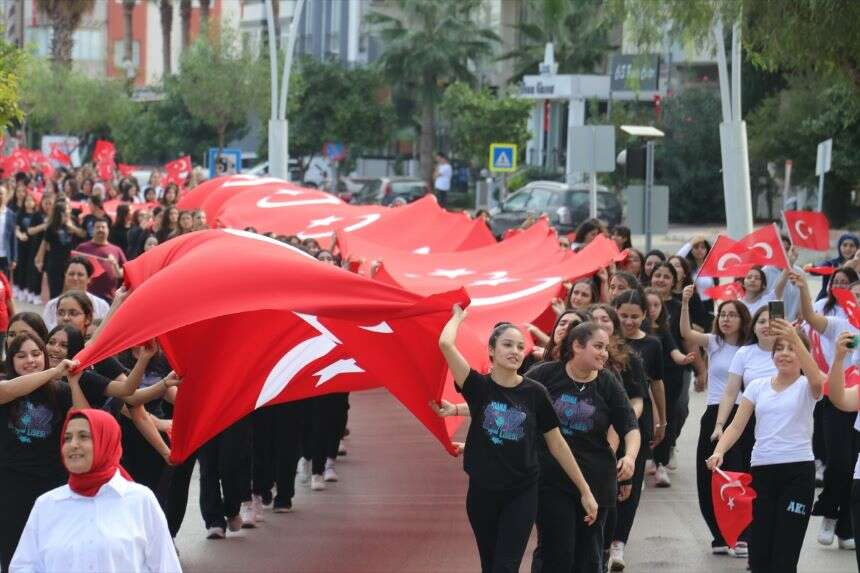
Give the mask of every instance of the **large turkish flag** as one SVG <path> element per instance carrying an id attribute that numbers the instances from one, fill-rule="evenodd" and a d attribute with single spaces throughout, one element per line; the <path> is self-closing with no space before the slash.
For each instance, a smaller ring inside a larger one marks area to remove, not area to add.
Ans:
<path id="1" fill-rule="evenodd" d="M 183 460 L 214 435 L 260 406 L 331 392 L 341 392 L 385 386 L 453 453 L 444 422 L 429 409 L 428 402 L 440 398 L 447 368 L 438 346 L 438 337 L 455 304 L 468 305 L 469 299 L 463 290 L 425 297 L 321 263 L 278 241 L 240 231 L 210 230 L 180 236 L 125 264 L 125 283 L 133 290 L 96 339 L 75 357 L 84 366 L 156 337 L 182 380 L 175 409 L 172 460 Z"/>
<path id="2" fill-rule="evenodd" d="M 827 252 L 830 248 L 829 231 L 829 221 L 823 213 L 808 211 L 784 211 L 783 214 L 787 230 L 794 246 L 819 251 Z"/>

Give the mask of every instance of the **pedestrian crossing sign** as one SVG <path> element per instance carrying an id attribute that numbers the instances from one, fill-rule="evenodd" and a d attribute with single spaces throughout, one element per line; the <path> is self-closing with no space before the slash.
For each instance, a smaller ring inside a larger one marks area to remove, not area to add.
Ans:
<path id="1" fill-rule="evenodd" d="M 517 167 L 517 145 L 510 143 L 494 143 L 490 145 L 489 164 L 490 171 L 495 172 L 514 172 Z"/>

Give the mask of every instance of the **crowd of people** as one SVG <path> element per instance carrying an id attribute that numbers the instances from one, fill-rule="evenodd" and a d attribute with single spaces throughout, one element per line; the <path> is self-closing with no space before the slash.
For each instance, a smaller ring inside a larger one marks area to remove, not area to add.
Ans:
<path id="1" fill-rule="evenodd" d="M 533 572 L 625 570 L 625 552 L 648 475 L 655 487 L 668 488 L 681 461 L 676 444 L 689 416 L 690 387 L 708 394 L 696 451 L 683 459 L 695 465 L 701 514 L 712 536 L 711 552 L 748 559 L 752 572 L 795 571 L 810 515 L 824 516 L 818 542 L 855 551 L 853 525 L 860 516 L 860 450 L 857 389 L 846 388 L 842 370 L 857 363 L 855 329 L 832 292 L 845 287 L 860 301 L 858 237 L 845 234 L 837 243 L 837 257 L 823 263 L 836 269 L 813 298 L 803 269 L 795 265 L 797 253 L 786 238 L 791 268 L 753 267 L 741 278 L 742 297 L 715 301 L 705 292 L 718 281 L 698 274 L 712 246 L 706 237 L 694 237 L 677 254 L 634 249 L 628 228 L 605 229 L 599 221 L 588 220 L 570 237 L 559 237 L 560 248 L 579 250 L 603 232 L 629 253 L 625 260 L 568 285 L 566 298 L 551 301 L 557 318 L 549 332 L 501 321 L 488 336 L 492 370 L 479 373 L 464 360 L 454 341 L 467 311 L 456 307 L 438 342 L 464 403 L 433 403 L 439 416 L 473 416 L 463 448 L 464 467 L 470 478 L 466 506 L 484 572 L 518 571 L 534 525 L 539 539 L 532 561 Z M 193 468 L 199 463 L 201 514 L 209 540 L 255 526 L 271 513 L 290 513 L 297 483 L 318 492 L 339 479 L 335 466 L 347 430 L 348 394 L 334 394 L 261 408 L 218 434 L 180 465 L 169 464 L 172 409 L 181 381 L 153 341 L 75 373 L 74 356 L 100 332 L 128 295 L 122 284 L 123 264 L 158 244 L 208 226 L 204 211 L 178 211 L 176 204 L 183 190 L 173 183 L 161 187 L 156 175 L 142 192 L 130 177 L 104 184 L 86 167 L 59 171 L 47 182 L 21 172 L 3 188 L 0 215 L 0 318 L 6 377 L 0 384 L 0 562 L 3 571 L 53 571 L 110 565 L 109 570 L 180 570 L 174 540 L 184 520 Z M 718 468 L 751 473 L 757 495 L 752 523 L 731 548 L 717 525 L 711 494 L 711 470 Z M 306 252 L 324 264 L 350 265 L 312 239 L 263 233 Z M 16 312 L 15 301 L 44 304 L 44 313 Z M 783 316 L 770 316 L 771 302 L 782 302 Z M 120 201 L 113 215 L 104 209 L 113 198 Z M 98 534 L 82 525 L 88 519 L 98 522 Z M 825 486 L 814 504 L 816 479 Z M 821 397 L 826 374 L 831 398 Z"/>

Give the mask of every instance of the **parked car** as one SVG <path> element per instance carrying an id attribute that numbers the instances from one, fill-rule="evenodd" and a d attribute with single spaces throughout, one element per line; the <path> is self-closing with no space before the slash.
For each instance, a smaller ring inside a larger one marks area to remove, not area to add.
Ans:
<path id="1" fill-rule="evenodd" d="M 358 193 L 353 195 L 350 203 L 359 204 L 373 204 L 390 205 L 396 198 L 401 197 L 407 202 L 412 202 L 431 192 L 429 185 L 424 181 L 418 178 L 401 176 L 392 176 L 375 179 L 367 183 Z"/>
<path id="2" fill-rule="evenodd" d="M 342 200 L 346 202 L 351 202 L 353 196 L 357 195 L 368 183 L 372 182 L 375 178 L 371 177 L 351 176 L 340 176 L 337 186 L 336 195 Z"/>
<path id="3" fill-rule="evenodd" d="M 518 227 L 525 221 L 530 213 L 537 217 L 544 213 L 548 215 L 551 225 L 561 234 L 566 234 L 574 231 L 578 225 L 589 217 L 589 203 L 590 187 L 586 184 L 577 184 L 570 186 L 564 183 L 549 181 L 533 181 L 510 195 L 500 206 L 491 213 L 490 226 L 496 236 L 501 237 L 507 230 Z M 598 218 L 611 227 L 622 222 L 622 206 L 616 195 L 603 186 L 598 186 L 597 207 Z"/>

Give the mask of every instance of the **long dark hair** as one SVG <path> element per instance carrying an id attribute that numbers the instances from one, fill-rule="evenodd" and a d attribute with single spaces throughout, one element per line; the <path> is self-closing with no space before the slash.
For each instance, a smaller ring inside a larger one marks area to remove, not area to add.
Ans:
<path id="1" fill-rule="evenodd" d="M 586 237 L 589 233 L 595 230 L 602 231 L 603 228 L 601 222 L 597 219 L 592 218 L 584 221 L 576 228 L 574 241 L 577 243 L 583 244 Z"/>
<path id="2" fill-rule="evenodd" d="M 653 267 L 652 272 L 650 276 L 650 280 L 653 280 L 653 275 L 657 270 L 661 268 L 665 268 L 673 277 L 673 281 L 672 285 L 669 290 L 669 297 L 677 289 L 679 280 L 678 276 L 677 271 L 673 265 L 666 261 L 664 261 L 659 263 Z"/>
<path id="3" fill-rule="evenodd" d="M 577 342 L 583 346 L 593 337 L 594 333 L 602 328 L 593 322 L 588 321 L 569 329 L 563 341 L 560 351 L 560 361 L 565 364 L 574 358 L 573 342 Z"/>
<path id="4" fill-rule="evenodd" d="M 692 244 L 690 250 L 685 257 L 691 269 L 694 270 L 698 268 L 698 264 L 692 252 L 695 247 L 699 244 L 704 244 L 706 247 L 708 255 L 712 247 L 710 241 L 703 239 Z"/>
<path id="5" fill-rule="evenodd" d="M 54 411 L 55 415 L 59 415 L 58 382 L 52 380 L 26 395 L 19 397 L 10 402 L 10 411 L 12 419 L 17 423 L 19 419 L 21 402 L 26 398 L 30 398 L 31 401 L 46 404 Z M 5 362 L 5 368 L 9 378 L 15 378 L 22 375 L 14 370 L 14 357 L 26 341 L 33 341 L 43 354 L 44 370 L 49 367 L 45 343 L 38 337 L 28 332 L 23 332 L 15 336 L 8 345 Z"/>
<path id="6" fill-rule="evenodd" d="M 764 305 L 759 308 L 753 315 L 751 319 L 747 338 L 744 344 L 745 345 L 759 344 L 758 336 L 755 330 L 755 325 L 758 320 L 763 313 L 768 311 L 768 306 Z"/>
<path id="7" fill-rule="evenodd" d="M 94 315 L 93 306 L 92 302 L 84 292 L 75 290 L 71 290 L 61 294 L 57 301 L 57 309 L 64 298 L 71 298 L 76 301 L 79 305 L 86 318 L 89 319 L 90 324 L 92 324 Z"/>
<path id="8" fill-rule="evenodd" d="M 9 319 L 9 326 L 18 321 L 23 322 L 29 326 L 43 340 L 47 340 L 48 335 L 48 331 L 43 319 L 38 313 L 27 311 L 23 311 L 15 314 Z M 7 340 L 7 347 L 11 344 L 11 340 Z"/>
<path id="9" fill-rule="evenodd" d="M 681 285 L 677 285 L 678 281 L 676 278 L 676 290 L 687 286 L 693 283 L 691 267 L 688 261 L 683 257 L 677 255 L 673 255 L 666 260 L 671 264 L 672 260 L 677 260 L 682 268 L 684 276 L 680 281 Z"/>
<path id="10" fill-rule="evenodd" d="M 589 309 L 589 314 L 593 317 L 594 310 L 601 310 L 607 314 L 613 324 L 613 333 L 610 337 L 610 342 L 608 347 L 609 359 L 608 364 L 618 375 L 628 367 L 630 358 L 629 348 L 625 340 L 621 334 L 621 326 L 620 319 L 615 309 L 609 303 L 599 303 L 592 305 Z"/>
<path id="11" fill-rule="evenodd" d="M 840 267 L 831 276 L 828 283 L 827 294 L 827 299 L 824 305 L 822 314 L 827 314 L 831 312 L 837 303 L 836 299 L 832 292 L 833 284 L 833 280 L 836 275 L 840 273 L 845 275 L 848 279 L 849 285 L 854 283 L 860 280 L 860 277 L 854 269 L 850 267 Z"/>
<path id="12" fill-rule="evenodd" d="M 669 332 L 668 313 L 666 306 L 659 291 L 653 287 L 648 287 L 644 290 L 646 297 L 646 305 L 650 306 L 647 300 L 647 295 L 653 295 L 660 299 L 661 305 L 660 313 L 656 319 L 652 319 L 646 307 L 646 316 L 649 320 L 650 324 L 650 332 L 655 334 L 658 333 Z"/>
<path id="13" fill-rule="evenodd" d="M 592 278 L 581 278 L 574 282 L 568 294 L 566 302 L 566 306 L 568 309 L 572 309 L 572 296 L 574 289 L 577 284 L 586 284 L 590 288 L 591 296 L 591 302 L 592 304 L 600 300 L 600 292 L 598 287 Z"/>
<path id="14" fill-rule="evenodd" d="M 562 318 L 567 315 L 574 315 L 579 319 L 579 323 L 588 321 L 588 317 L 579 310 L 567 309 L 558 316 L 550 332 L 550 336 L 549 341 L 545 347 L 543 360 L 546 361 L 559 359 L 560 351 L 560 346 L 556 345 L 554 337 L 559 324 Z M 568 332 L 572 327 L 573 326 L 568 326 Z"/>
<path id="15" fill-rule="evenodd" d="M 623 237 L 624 239 L 623 245 L 620 247 L 623 249 L 627 249 L 632 248 L 631 235 L 631 231 L 629 227 L 621 225 L 616 225 L 611 232 L 612 235 L 617 235 Z"/>
<path id="16" fill-rule="evenodd" d="M 66 213 L 66 202 L 62 200 L 56 200 L 48 220 L 47 230 L 56 233 L 62 225 L 62 221 L 63 217 Z"/>
<path id="17" fill-rule="evenodd" d="M 58 331 L 64 331 L 67 336 L 67 354 L 66 358 L 71 359 L 83 349 L 85 344 L 85 340 L 82 333 L 70 325 L 56 325 L 48 334 L 46 340 L 49 341 Z"/>

